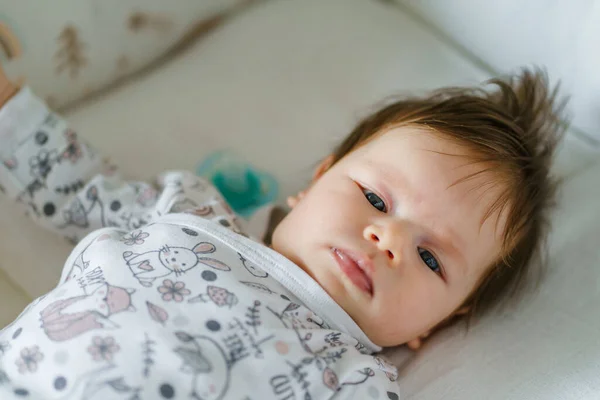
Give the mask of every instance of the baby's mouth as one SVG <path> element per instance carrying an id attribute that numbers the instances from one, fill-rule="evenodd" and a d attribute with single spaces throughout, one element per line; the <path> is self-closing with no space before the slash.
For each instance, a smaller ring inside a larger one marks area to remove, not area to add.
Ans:
<path id="1" fill-rule="evenodd" d="M 337 248 L 332 248 L 333 256 L 342 271 L 350 280 L 353 284 L 363 291 L 371 296 L 373 295 L 373 283 L 370 275 L 373 269 L 371 260 L 357 253 Z"/>

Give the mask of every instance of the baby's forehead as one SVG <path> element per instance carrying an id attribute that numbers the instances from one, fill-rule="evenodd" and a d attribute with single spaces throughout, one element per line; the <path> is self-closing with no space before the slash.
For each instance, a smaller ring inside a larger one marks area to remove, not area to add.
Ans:
<path id="1" fill-rule="evenodd" d="M 479 161 L 476 152 L 467 145 L 433 132 L 424 128 L 408 126 L 396 128 L 380 133 L 355 150 L 357 161 L 372 168 L 376 168 L 388 179 L 393 181 L 396 175 L 417 175 L 424 171 L 446 178 L 451 181 L 452 186 L 456 186 L 460 183 L 469 183 L 481 186 L 489 183 L 498 184 L 502 182 L 502 175 L 496 172 L 493 166 Z"/>
<path id="2" fill-rule="evenodd" d="M 496 240 L 502 240 L 509 205 L 505 195 L 508 188 L 507 181 L 501 172 L 492 165 L 478 160 L 476 153 L 466 145 L 424 128 L 407 126 L 392 129 L 381 133 L 359 149 L 359 163 L 374 173 L 393 191 L 401 192 L 400 195 L 410 197 L 415 204 L 420 204 L 424 213 L 434 218 L 454 218 L 453 222 L 458 224 L 468 218 L 477 217 L 475 226 L 481 234 L 492 237 Z"/>
<path id="3" fill-rule="evenodd" d="M 409 151 L 417 156 L 424 157 L 433 157 L 436 155 L 445 155 L 455 157 L 469 158 L 475 155 L 475 146 L 470 146 L 467 142 L 461 141 L 451 136 L 429 128 L 416 125 L 409 125 L 386 129 L 376 133 L 366 140 L 356 146 L 353 151 L 360 154 L 365 153 L 389 157 L 393 160 Z M 440 163 L 449 161 L 439 158 Z"/>

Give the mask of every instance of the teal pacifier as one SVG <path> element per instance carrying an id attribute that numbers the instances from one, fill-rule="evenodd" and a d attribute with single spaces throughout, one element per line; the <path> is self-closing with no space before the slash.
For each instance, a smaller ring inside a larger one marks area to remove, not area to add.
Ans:
<path id="1" fill-rule="evenodd" d="M 218 151 L 208 156 L 197 168 L 197 174 L 209 180 L 220 192 L 233 210 L 242 217 L 249 217 L 260 207 L 276 199 L 278 192 L 278 185 L 276 179 L 270 174 L 257 170 L 237 155 L 228 151 Z"/>

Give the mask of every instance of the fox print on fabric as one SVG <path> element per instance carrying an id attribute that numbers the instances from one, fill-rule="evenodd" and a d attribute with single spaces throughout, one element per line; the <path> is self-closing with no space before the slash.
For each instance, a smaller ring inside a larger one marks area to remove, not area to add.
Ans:
<path id="1" fill-rule="evenodd" d="M 100 285 L 89 295 L 83 295 L 55 301 L 42 310 L 40 314 L 43 329 L 50 340 L 57 341 L 63 341 L 71 339 L 91 330 L 102 329 L 110 329 L 118 326 L 109 319 L 113 314 L 129 311 L 135 311 L 131 301 L 131 296 L 135 290 L 110 285 L 106 282 Z"/>

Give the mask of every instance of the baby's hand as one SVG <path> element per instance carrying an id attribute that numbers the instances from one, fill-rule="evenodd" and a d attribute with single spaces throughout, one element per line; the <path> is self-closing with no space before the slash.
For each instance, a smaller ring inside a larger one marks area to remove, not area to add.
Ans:
<path id="1" fill-rule="evenodd" d="M 18 92 L 18 88 L 9 81 L 4 72 L 0 64 L 0 108 L 13 96 Z"/>

